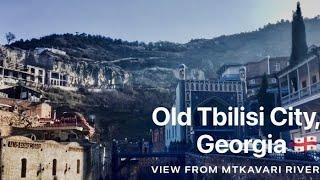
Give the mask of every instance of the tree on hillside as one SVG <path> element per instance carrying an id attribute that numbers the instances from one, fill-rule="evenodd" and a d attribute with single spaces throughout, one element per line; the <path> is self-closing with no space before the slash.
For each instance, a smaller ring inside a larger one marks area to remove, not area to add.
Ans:
<path id="1" fill-rule="evenodd" d="M 8 32 L 7 34 L 6 32 L 5 38 L 6 36 L 7 44 L 10 44 L 16 37 L 12 32 Z"/>
<path id="2" fill-rule="evenodd" d="M 290 60 L 290 64 L 293 65 L 294 65 L 300 62 L 304 59 L 307 54 L 308 48 L 306 40 L 306 35 L 305 26 L 301 11 L 300 4 L 298 1 L 297 5 L 297 9 L 294 13 L 293 15 L 292 28 L 292 50 Z"/>

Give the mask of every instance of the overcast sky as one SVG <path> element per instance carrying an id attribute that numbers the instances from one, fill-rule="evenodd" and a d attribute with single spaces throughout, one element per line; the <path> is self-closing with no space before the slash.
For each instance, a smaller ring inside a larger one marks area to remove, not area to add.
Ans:
<path id="1" fill-rule="evenodd" d="M 291 19 L 292 13 L 296 5 L 296 0 L 91 0 L 19 0 L 4 0 L 0 2 L 0 14 L 1 18 L 0 33 L 0 43 L 4 45 L 5 41 L 4 34 L 9 31 L 14 33 L 18 39 L 23 38 L 23 39 L 43 36 L 54 33 L 68 33 L 82 32 L 94 34 L 99 34 L 115 38 L 119 38 L 131 41 L 137 40 L 146 42 L 164 40 L 183 43 L 196 38 L 212 38 L 221 35 L 254 30 L 268 23 L 274 23 L 281 19 Z M 302 11 L 304 17 L 314 17 L 320 14 L 320 0 L 301 0 Z"/>

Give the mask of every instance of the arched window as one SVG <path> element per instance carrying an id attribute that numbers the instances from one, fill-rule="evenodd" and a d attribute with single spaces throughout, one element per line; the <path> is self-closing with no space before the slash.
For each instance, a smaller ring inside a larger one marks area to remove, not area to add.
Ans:
<path id="1" fill-rule="evenodd" d="M 22 159 L 21 160 L 21 178 L 25 178 L 26 176 L 26 174 L 27 170 L 26 172 L 27 164 L 27 160 L 28 159 L 24 158 Z"/>
<path id="2" fill-rule="evenodd" d="M 55 159 L 53 159 L 52 170 L 52 175 L 55 176 L 56 176 L 57 164 L 57 160 Z"/>
<path id="3" fill-rule="evenodd" d="M 81 173 L 80 172 L 80 160 L 78 158 L 77 163 L 77 174 Z"/>

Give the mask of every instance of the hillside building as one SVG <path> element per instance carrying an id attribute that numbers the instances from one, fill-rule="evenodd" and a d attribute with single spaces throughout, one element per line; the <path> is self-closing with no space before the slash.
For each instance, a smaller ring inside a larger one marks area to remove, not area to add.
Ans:
<path id="1" fill-rule="evenodd" d="M 105 145 L 92 142 L 96 140 L 95 130 L 80 113 L 64 113 L 56 118 L 52 111 L 52 107 L 46 102 L 40 103 L 36 103 L 23 100 L 6 98 L 0 98 L 0 164 L 1 168 L 0 175 L 0 179 L 75 179 L 93 179 L 97 180 L 102 177 L 106 178 L 111 175 L 110 168 L 111 155 L 109 149 Z"/>
<path id="2" fill-rule="evenodd" d="M 38 67 L 29 65 L 25 66 L 27 67 L 27 72 L 33 76 L 30 76 L 31 80 L 32 81 L 36 84 L 40 85 L 44 85 L 45 83 L 46 74 L 45 73 L 45 69 L 43 68 Z"/>
<path id="3" fill-rule="evenodd" d="M 31 102 L 40 102 L 40 100 L 42 97 L 42 96 L 41 92 L 35 89 L 28 87 L 20 85 L 16 85 L 18 86 L 13 86 L 5 88 L 0 89 L 0 92 L 7 95 L 5 97 L 13 99 L 27 100 Z"/>
<path id="4" fill-rule="evenodd" d="M 97 144 L 72 142 L 60 142 L 60 143 L 50 140 L 41 141 L 32 139 L 22 136 L 1 137 L 0 148 L 0 163 L 1 167 L 0 178 L 3 179 L 81 179 L 96 180 L 110 177 L 110 169 L 107 165 L 107 161 L 110 157 L 110 154 L 106 153 L 106 148 Z"/>
<path id="5" fill-rule="evenodd" d="M 54 141 L 35 141 L 29 138 L 21 136 L 2 137 L 0 146 L 1 152 L 0 156 L 1 170 L 1 179 L 89 179 L 90 171 L 88 171 L 90 163 L 86 163 L 89 159 L 90 155 L 83 145 L 74 142 L 68 143 L 58 143 Z"/>

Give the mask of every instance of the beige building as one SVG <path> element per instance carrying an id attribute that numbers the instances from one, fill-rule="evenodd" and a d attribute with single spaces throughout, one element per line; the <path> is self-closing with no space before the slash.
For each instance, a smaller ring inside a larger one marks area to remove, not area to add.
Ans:
<path id="1" fill-rule="evenodd" d="M 67 179 L 65 180 L 73 179 L 77 180 L 80 179 L 97 180 L 101 177 L 110 177 L 111 149 L 106 143 L 100 144 L 99 134 L 95 134 L 95 129 L 90 125 L 82 114 L 74 112 L 65 113 L 57 119 L 52 114 L 52 108 L 47 102 L 31 102 L 24 100 L 5 98 L 0 98 L 0 180 L 23 179 Z"/>
<path id="2" fill-rule="evenodd" d="M 39 118 L 40 119 L 50 119 L 52 116 L 52 109 L 51 105 L 47 104 L 49 103 L 42 102 L 44 103 L 38 103 L 30 106 L 29 109 L 30 110 L 27 110 L 28 115 L 31 116 L 35 116 Z"/>
<path id="3" fill-rule="evenodd" d="M 12 180 L 17 179 L 63 179 L 67 180 L 74 179 L 89 179 L 89 173 L 85 170 L 89 168 L 86 162 L 90 162 L 85 150 L 79 143 L 73 142 L 66 144 L 58 143 L 54 141 L 34 141 L 26 137 L 20 136 L 12 136 L 1 139 L 1 144 L 0 148 L 1 156 L 1 179 L 8 179 Z"/>
<path id="4" fill-rule="evenodd" d="M 37 102 L 35 103 L 24 100 L 19 100 L 8 98 L 0 98 L 0 106 L 6 106 L 13 111 L 23 111 L 23 114 L 30 117 L 35 117 L 39 119 L 50 119 L 52 116 L 52 109 L 51 105 L 45 102 Z"/>
<path id="5" fill-rule="evenodd" d="M 34 75 L 30 77 L 32 79 L 29 79 L 39 85 L 44 85 L 45 83 L 45 69 L 39 67 L 28 65 L 27 66 L 27 70 L 29 74 Z"/>

